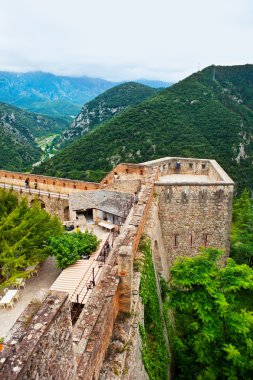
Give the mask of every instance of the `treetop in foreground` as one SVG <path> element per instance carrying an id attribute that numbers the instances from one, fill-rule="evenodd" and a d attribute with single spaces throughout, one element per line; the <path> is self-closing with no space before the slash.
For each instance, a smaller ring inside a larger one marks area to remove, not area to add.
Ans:
<path id="1" fill-rule="evenodd" d="M 232 259 L 228 259 L 226 266 L 221 266 L 221 251 L 212 248 L 203 250 L 196 258 L 181 258 L 173 266 L 171 270 L 171 276 L 169 298 L 169 303 L 174 315 L 172 323 L 173 346 L 177 379 L 253 379 L 253 316 L 252 311 L 245 308 L 241 301 L 241 292 L 246 291 L 253 295 L 253 271 L 249 266 L 236 264 Z"/>
<path id="2" fill-rule="evenodd" d="M 47 258 L 50 253 L 49 245 L 51 236 L 62 234 L 62 226 L 60 220 L 56 217 L 51 216 L 44 210 L 40 210 L 40 202 L 33 202 L 31 207 L 29 207 L 26 197 L 19 201 L 17 195 L 12 191 L 7 191 L 0 189 L 0 287 L 10 286 L 17 277 L 25 276 L 24 269 L 33 264 L 41 262 Z"/>

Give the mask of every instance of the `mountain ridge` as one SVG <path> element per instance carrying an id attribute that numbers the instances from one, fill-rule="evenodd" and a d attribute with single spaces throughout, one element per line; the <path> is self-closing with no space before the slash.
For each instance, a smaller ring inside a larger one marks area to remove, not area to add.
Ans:
<path id="1" fill-rule="evenodd" d="M 245 90 L 246 77 L 250 88 L 253 84 L 253 65 L 239 67 L 215 67 L 217 77 L 213 78 L 213 65 L 160 92 L 151 98 L 144 101 L 133 108 L 129 108 L 119 115 L 101 125 L 89 134 L 77 140 L 54 157 L 37 168 L 38 172 L 52 175 L 90 180 L 109 171 L 119 162 L 142 162 L 165 156 L 180 156 L 206 158 L 213 158 L 217 160 L 237 183 L 239 187 L 253 186 L 252 162 L 253 158 L 253 106 L 253 94 L 249 95 L 248 86 Z M 239 69 L 243 84 L 241 89 L 234 78 L 238 76 Z M 231 83 L 229 90 L 227 83 Z"/>
<path id="2" fill-rule="evenodd" d="M 114 82 L 99 78 L 94 78 L 86 76 L 75 76 L 59 75 L 38 71 L 19 73 L 4 71 L 0 71 L 0 101 L 34 112 L 41 113 L 52 116 L 62 116 L 70 120 L 79 113 L 83 104 L 93 99 L 100 94 L 120 83 Z M 69 104 L 64 111 L 64 105 Z M 159 84 L 155 80 L 154 85 Z"/>
<path id="3" fill-rule="evenodd" d="M 160 90 L 135 82 L 126 82 L 112 88 L 101 94 L 89 102 L 84 104 L 81 111 L 70 126 L 70 127 L 65 130 L 57 141 L 57 146 L 60 147 L 64 145 L 69 145 L 70 142 L 89 132 L 100 124 L 114 117 L 129 107 L 134 106 L 140 103 L 144 100 L 156 94 Z"/>

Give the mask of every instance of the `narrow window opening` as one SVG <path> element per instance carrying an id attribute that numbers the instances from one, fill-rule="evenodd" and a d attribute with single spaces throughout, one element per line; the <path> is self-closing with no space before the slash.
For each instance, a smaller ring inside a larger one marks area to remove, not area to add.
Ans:
<path id="1" fill-rule="evenodd" d="M 179 235 L 177 234 L 175 234 L 174 237 L 174 247 L 178 247 L 179 242 L 178 239 Z"/>
<path id="2" fill-rule="evenodd" d="M 193 244 L 193 234 L 191 234 L 190 237 L 190 245 L 192 248 Z"/>
<path id="3" fill-rule="evenodd" d="M 222 200 L 223 198 L 223 191 L 221 190 L 219 190 L 217 195 L 218 199 L 218 200 Z"/>
<path id="4" fill-rule="evenodd" d="M 206 164 L 204 163 L 202 163 L 202 168 L 203 170 L 206 169 Z"/>
<path id="5" fill-rule="evenodd" d="M 189 168 L 192 169 L 193 167 L 193 163 L 191 161 L 189 164 Z"/>

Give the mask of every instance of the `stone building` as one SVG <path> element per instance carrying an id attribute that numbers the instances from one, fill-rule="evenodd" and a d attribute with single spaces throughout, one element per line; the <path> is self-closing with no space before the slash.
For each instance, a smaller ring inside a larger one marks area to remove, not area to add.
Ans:
<path id="1" fill-rule="evenodd" d="M 160 240 L 158 230 L 153 236 L 153 248 L 155 252 L 159 250 L 160 260 L 165 273 L 168 272 L 169 265 L 179 256 L 193 256 L 198 252 L 200 247 L 216 247 L 224 250 L 226 255 L 229 256 L 230 228 L 232 211 L 233 189 L 234 183 L 216 161 L 212 160 L 177 158 L 164 158 L 144 163 L 145 166 L 151 166 L 156 169 L 157 173 L 154 190 L 157 198 L 157 211 L 156 215 L 160 226 Z"/>
<path id="2" fill-rule="evenodd" d="M 50 291 L 40 305 L 30 305 L 18 319 L 6 348 L 0 355 L 0 379 L 8 380 L 45 379 L 64 380 L 64 373 L 68 376 L 65 380 L 111 380 L 115 379 L 130 380 L 144 380 L 148 379 L 141 360 L 141 341 L 137 327 L 143 322 L 143 312 L 142 301 L 139 295 L 140 275 L 133 270 L 140 240 L 143 233 L 151 238 L 155 269 L 166 278 L 171 264 L 178 256 L 190 256 L 197 255 L 200 247 L 216 247 L 224 250 L 224 257 L 229 256 L 229 240 L 234 183 L 215 160 L 168 157 L 139 164 L 120 164 L 98 184 L 36 176 L 39 183 L 37 190 L 25 190 L 22 186 L 26 174 L 0 171 L 0 186 L 5 187 L 11 186 L 23 196 L 28 193 L 30 201 L 39 194 L 44 203 L 45 209 L 71 222 L 98 222 L 106 218 L 108 222 L 120 225 L 120 233 L 116 237 L 100 276 L 74 326 L 71 326 L 71 303 L 66 293 Z M 106 352 L 110 352 L 116 336 L 121 344 L 115 359 L 106 359 Z M 138 191 L 138 201 L 133 203 L 133 195 Z M 116 318 L 124 313 L 129 318 Z M 39 348 L 43 346 L 43 354 Z M 132 344 L 127 346 L 130 339 Z M 113 372 L 115 365 L 117 370 Z"/>
<path id="3" fill-rule="evenodd" d="M 77 221 L 79 225 L 84 224 L 98 223 L 101 221 L 107 221 L 115 225 L 123 225 L 133 203 L 133 196 L 128 193 L 104 190 L 98 190 L 94 191 L 87 191 L 80 193 L 72 193 L 69 198 L 70 220 Z"/>

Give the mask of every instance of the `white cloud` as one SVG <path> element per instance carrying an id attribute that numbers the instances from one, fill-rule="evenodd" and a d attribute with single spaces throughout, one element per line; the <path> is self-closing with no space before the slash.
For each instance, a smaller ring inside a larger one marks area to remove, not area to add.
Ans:
<path id="1" fill-rule="evenodd" d="M 108 78 L 113 80 L 134 79 L 141 77 L 168 80 L 177 80 L 197 70 L 211 64 L 240 64 L 252 62 L 251 42 L 253 38 L 252 1 L 244 0 L 120 0 L 0 0 L 0 51 L 1 55 L 0 70 L 12 70 L 16 71 L 39 70 L 75 75 L 89 75 Z"/>

